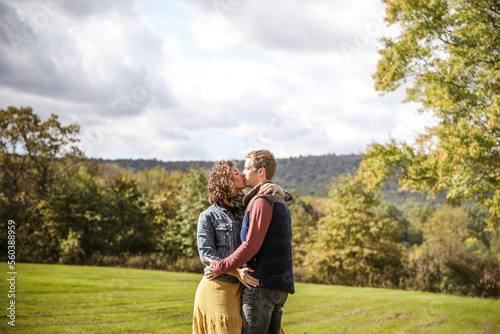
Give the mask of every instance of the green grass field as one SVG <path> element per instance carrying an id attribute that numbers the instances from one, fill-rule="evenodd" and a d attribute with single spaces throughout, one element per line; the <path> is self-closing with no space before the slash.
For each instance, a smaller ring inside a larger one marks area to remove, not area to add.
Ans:
<path id="1" fill-rule="evenodd" d="M 2 277 L 0 301 L 3 314 L 0 329 L 2 333 L 190 333 L 193 299 L 201 275 L 157 271 L 96 267 L 26 264 L 17 264 L 15 300 L 16 310 L 15 328 L 8 324 L 8 295 L 7 266 L 3 263 L 0 267 Z M 286 333 L 493 333 L 500 333 L 500 300 L 495 300 L 406 291 L 305 284 L 296 284 L 296 294 L 290 296 L 285 306 L 283 325 Z"/>

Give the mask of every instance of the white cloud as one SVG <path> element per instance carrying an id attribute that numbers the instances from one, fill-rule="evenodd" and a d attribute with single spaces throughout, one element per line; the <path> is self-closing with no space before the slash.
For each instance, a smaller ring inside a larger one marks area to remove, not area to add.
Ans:
<path id="1" fill-rule="evenodd" d="M 70 1 L 64 0 L 11 2 L 0 0 L 0 43 L 4 51 L 0 57 L 0 107 L 29 105 L 44 118 L 52 112 L 60 115 L 63 122 L 78 122 L 81 126 L 82 147 L 89 156 L 108 158 L 155 158 L 167 160 L 212 160 L 226 158 L 241 158 L 247 149 L 264 147 L 273 150 L 278 157 L 332 153 L 345 154 L 362 152 L 372 141 L 385 141 L 389 134 L 409 138 L 422 129 L 425 122 L 415 114 L 415 105 L 401 105 L 401 93 L 381 98 L 374 92 L 372 74 L 376 71 L 378 38 L 389 32 L 381 22 L 383 5 L 378 2 L 363 0 L 348 2 L 317 0 L 282 0 L 270 2 L 262 0 L 120 1 Z M 21 44 L 12 41 L 12 35 L 20 37 Z"/>

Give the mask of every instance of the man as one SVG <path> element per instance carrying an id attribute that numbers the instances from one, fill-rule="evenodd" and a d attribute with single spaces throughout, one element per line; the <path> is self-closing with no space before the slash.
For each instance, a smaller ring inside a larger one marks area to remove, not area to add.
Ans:
<path id="1" fill-rule="evenodd" d="M 244 289 L 242 303 L 243 333 L 280 333 L 282 308 L 289 294 L 294 294 L 293 268 L 291 246 L 292 235 L 290 213 L 282 197 L 278 195 L 257 195 L 261 186 L 271 181 L 277 169 L 277 163 L 273 154 L 267 150 L 257 150 L 246 155 L 244 171 L 246 186 L 254 188 L 244 197 L 243 202 L 247 207 L 243 220 L 241 233 L 242 244 L 232 255 L 220 261 L 213 261 L 206 258 L 211 264 L 212 273 L 207 273 L 207 277 L 213 279 L 213 276 L 232 271 L 246 263 L 248 267 L 254 270 L 253 275 L 260 283 L 257 287 L 250 289 Z"/>

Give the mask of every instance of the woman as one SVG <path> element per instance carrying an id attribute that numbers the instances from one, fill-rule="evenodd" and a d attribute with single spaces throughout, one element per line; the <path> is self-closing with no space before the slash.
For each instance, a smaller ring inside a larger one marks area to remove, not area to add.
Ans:
<path id="1" fill-rule="evenodd" d="M 241 245 L 240 235 L 241 223 L 245 209 L 242 202 L 245 179 L 244 175 L 238 171 L 233 162 L 224 160 L 214 164 L 208 178 L 208 193 L 211 206 L 200 214 L 197 233 L 199 254 L 202 261 L 208 268 L 209 264 L 203 257 L 207 257 L 216 260 L 220 260 L 229 256 Z M 203 277 L 198 287 L 195 298 L 193 317 L 193 333 L 215 334 L 240 334 L 242 329 L 241 306 L 241 295 L 240 282 L 248 288 L 258 285 L 258 281 L 248 273 L 254 271 L 247 268 L 240 268 L 230 273 L 221 275 L 211 281 Z M 277 192 L 287 200 L 294 198 L 275 184 L 266 184 L 260 193 Z"/>

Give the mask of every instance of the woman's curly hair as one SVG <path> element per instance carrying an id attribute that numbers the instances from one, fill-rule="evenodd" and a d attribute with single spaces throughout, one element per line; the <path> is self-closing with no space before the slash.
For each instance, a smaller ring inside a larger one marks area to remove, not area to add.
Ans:
<path id="1" fill-rule="evenodd" d="M 212 204 L 219 201 L 223 201 L 228 198 L 234 195 L 236 191 L 234 184 L 232 180 L 233 174 L 233 170 L 232 170 L 235 165 L 232 161 L 226 161 L 222 160 L 222 161 L 215 163 L 213 167 L 208 176 L 208 184 L 207 186 L 209 198 L 210 203 Z"/>

